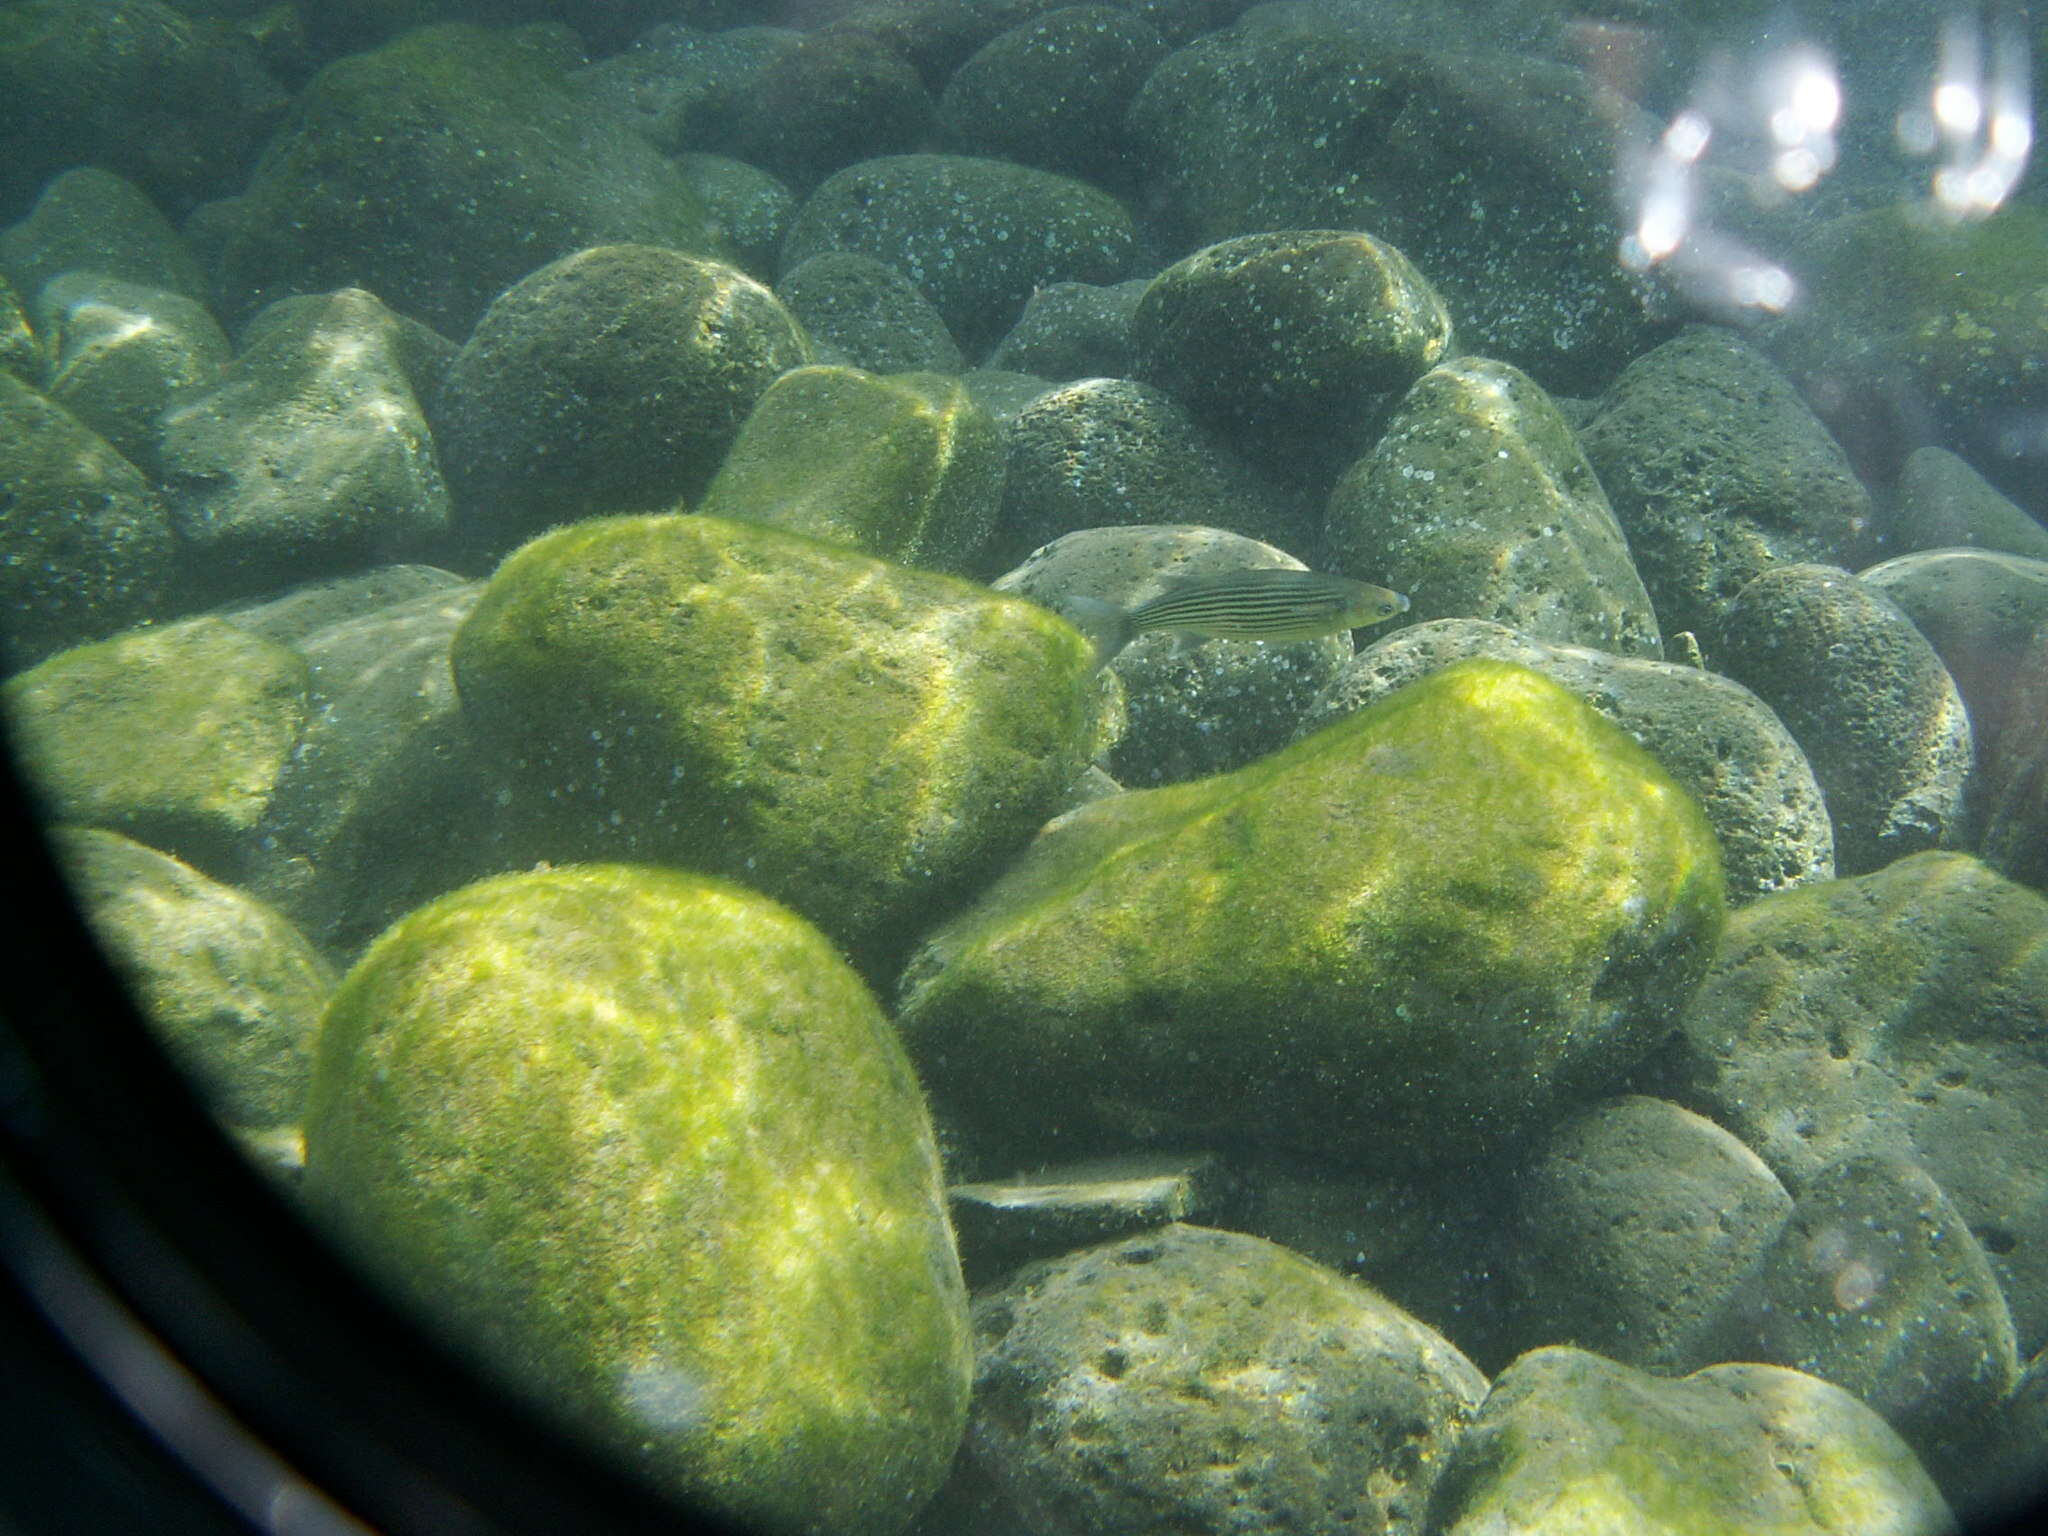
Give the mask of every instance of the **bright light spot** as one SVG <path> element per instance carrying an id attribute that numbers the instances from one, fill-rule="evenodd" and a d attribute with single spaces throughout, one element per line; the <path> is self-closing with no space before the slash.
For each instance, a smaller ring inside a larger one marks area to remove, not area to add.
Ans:
<path id="1" fill-rule="evenodd" d="M 1813 60 L 1805 64 L 1795 78 L 1791 92 L 1791 109 L 1809 134 L 1830 134 L 1840 118 L 1842 99 L 1840 87 L 1831 69 L 1823 61 Z"/>
<path id="2" fill-rule="evenodd" d="M 1689 221 L 1685 198 L 1674 193 L 1647 200 L 1635 232 L 1634 240 L 1646 263 L 1653 264 L 1670 256 L 1683 240 Z"/>
<path id="3" fill-rule="evenodd" d="M 1712 137 L 1712 126 L 1706 115 L 1694 110 L 1687 110 L 1678 114 L 1667 127 L 1663 136 L 1663 149 L 1672 159 L 1688 164 L 1696 162 L 1706 149 Z"/>
<path id="4" fill-rule="evenodd" d="M 1773 160 L 1773 177 L 1780 186 L 1794 193 L 1810 190 L 1819 180 L 1823 170 L 1821 158 L 1811 149 L 1802 146 L 1785 150 Z"/>
<path id="5" fill-rule="evenodd" d="M 2029 155 L 2032 141 L 2031 116 L 2022 111 L 2002 110 L 1992 118 L 1990 143 L 1993 153 L 2022 162 Z"/>
<path id="6" fill-rule="evenodd" d="M 1959 136 L 1975 134 L 1982 120 L 1982 102 L 1975 87 L 1959 82 L 1944 82 L 1933 92 L 1933 116 L 1943 131 Z"/>
<path id="7" fill-rule="evenodd" d="M 1771 264 L 1735 267 L 1729 274 L 1729 295 L 1737 305 L 1779 313 L 1790 307 L 1797 295 L 1796 285 L 1789 273 L 1782 268 Z"/>

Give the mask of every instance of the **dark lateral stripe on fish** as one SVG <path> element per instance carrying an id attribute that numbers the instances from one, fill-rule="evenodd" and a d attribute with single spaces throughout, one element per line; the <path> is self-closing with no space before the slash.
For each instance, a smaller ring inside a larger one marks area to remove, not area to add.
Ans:
<path id="1" fill-rule="evenodd" d="M 1343 613 L 1355 599 L 1354 594 L 1322 582 L 1286 582 L 1284 586 L 1262 581 L 1222 580 L 1191 585 L 1186 590 L 1172 590 L 1137 606 L 1129 615 L 1135 630 L 1181 627 L 1227 630 L 1251 637 L 1294 630 L 1300 626 Z M 1310 573 L 1279 572 L 1283 575 L 1314 576 Z"/>

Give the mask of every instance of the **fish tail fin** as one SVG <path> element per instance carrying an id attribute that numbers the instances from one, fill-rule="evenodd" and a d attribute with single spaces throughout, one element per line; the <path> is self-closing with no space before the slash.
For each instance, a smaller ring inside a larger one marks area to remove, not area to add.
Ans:
<path id="1" fill-rule="evenodd" d="M 1127 646 L 1137 632 L 1128 611 L 1108 601 L 1079 594 L 1063 594 L 1056 604 L 1056 611 L 1091 641 L 1095 649 L 1091 671 L 1099 671 Z"/>

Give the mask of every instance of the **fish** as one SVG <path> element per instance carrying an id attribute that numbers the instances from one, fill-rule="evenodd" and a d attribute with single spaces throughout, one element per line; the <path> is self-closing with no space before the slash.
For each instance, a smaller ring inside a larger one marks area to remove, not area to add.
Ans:
<path id="1" fill-rule="evenodd" d="M 1179 580 L 1158 595 L 1130 608 L 1080 594 L 1066 593 L 1056 603 L 1057 610 L 1096 644 L 1096 668 L 1103 666 L 1142 633 L 1173 630 L 1212 638 L 1251 639 L 1279 643 L 1315 638 L 1386 621 L 1409 609 L 1409 598 L 1389 589 L 1321 572 L 1287 568 L 1246 568 Z"/>

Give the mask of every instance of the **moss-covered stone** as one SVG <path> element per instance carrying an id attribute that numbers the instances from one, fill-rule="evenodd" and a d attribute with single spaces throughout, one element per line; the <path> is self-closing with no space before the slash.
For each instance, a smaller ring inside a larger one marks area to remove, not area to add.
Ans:
<path id="1" fill-rule="evenodd" d="M 735 267 L 651 245 L 606 245 L 578 251 L 532 273 L 495 299 L 452 364 L 435 410 L 434 430 L 461 527 L 470 543 L 500 553 L 546 525 L 599 514 L 660 509 L 701 494 L 758 398 L 784 371 L 812 361 L 808 340 L 774 294 Z"/>
<path id="2" fill-rule="evenodd" d="M 985 1134 L 1114 1142 L 1144 1130 L 1188 1142 L 1214 1136 L 1294 1146 L 1328 1159 L 1426 1162 L 1509 1140 L 1632 1064 L 1697 978 L 1718 928 L 1723 903 L 1719 853 L 1701 811 L 1638 746 L 1567 691 L 1521 667 L 1478 659 L 1453 666 L 1275 755 L 1229 775 L 1097 801 L 1057 821 L 971 911 L 936 934 L 906 973 L 900 1022 L 939 1099 Z"/>
<path id="3" fill-rule="evenodd" d="M 1377 1293 L 1276 1244 L 1240 1233 L 1178 1225 L 1025 1268 L 1004 1288 L 976 1298 L 977 1388 L 969 1439 L 976 1464 L 992 1474 L 1038 1536 L 1087 1536 L 1107 1532 L 1208 1536 L 1255 1531 L 1331 1536 L 1350 1531 L 1416 1536 L 1446 1453 L 1485 1395 L 1485 1377 L 1451 1343 Z"/>
<path id="4" fill-rule="evenodd" d="M 284 647 L 212 617 L 126 633 L 61 653 L 7 682 L 0 696 L 27 766 L 53 820 L 117 830 L 185 859 L 220 877 L 235 873 L 305 727 L 309 676 L 305 661 Z"/>
<path id="5" fill-rule="evenodd" d="M 140 471 L 71 413 L 7 371 L 0 370 L 0 464 L 6 465 L 6 511 L 0 519 L 0 603 L 7 615 L 4 662 L 12 667 L 34 662 L 66 646 L 94 640 L 167 610 L 178 552 L 165 507 Z"/>
<path id="6" fill-rule="evenodd" d="M 1533 1351 L 1502 1372 L 1474 1425 L 1452 1450 L 1429 1527 L 1448 1536 L 1574 1536 L 1625 1531 L 1634 1536 L 1938 1536 L 1954 1529 L 1948 1507 L 1907 1446 L 1877 1414 L 1837 1387 L 1777 1366 L 1720 1364 L 1676 1381 L 1641 1373 L 1585 1351 L 1557 1346 Z"/>
<path id="7" fill-rule="evenodd" d="M 321 1026 L 307 1126 L 305 1196 L 371 1264 L 483 1361 L 553 1413 L 667 1487 L 774 1531 L 897 1532 L 942 1479 L 964 1423 L 971 1361 L 965 1305 L 928 1118 L 901 1048 L 874 1001 L 821 935 L 774 903 L 724 883 L 645 867 L 587 866 L 502 877 L 458 891 L 395 924 L 345 979 Z"/>
<path id="8" fill-rule="evenodd" d="M 542 537 L 506 560 L 456 639 L 453 662 L 465 712 L 509 760 L 528 796 L 511 814 L 536 817 L 537 856 L 649 858 L 729 875 L 789 902 L 867 959 L 898 951 L 966 888 L 1021 845 L 1051 812 L 1094 749 L 1088 643 L 1049 611 L 949 577 L 899 567 L 785 531 L 695 515 L 595 520 Z"/>
<path id="9" fill-rule="evenodd" d="M 1313 449 L 1321 457 L 1360 442 L 1376 409 L 1449 355 L 1452 321 L 1435 289 L 1402 252 L 1367 233 L 1311 228 L 1258 233 L 1219 242 L 1185 257 L 1155 278 L 1135 308 L 1131 332 L 1139 376 L 1171 392 L 1199 414 L 1234 432 L 1237 445 L 1266 459 Z"/>
<path id="10" fill-rule="evenodd" d="M 784 374 L 758 401 L 698 509 L 708 515 L 767 524 L 843 544 L 892 561 L 954 571 L 967 571 L 996 519 L 1004 477 L 1004 442 L 993 418 L 957 380 L 917 373 L 881 377 L 850 368 L 810 367 Z"/>
<path id="11" fill-rule="evenodd" d="M 800 208 L 782 251 L 785 269 L 827 250 L 849 250 L 896 265 L 930 298 L 963 348 L 976 355 L 1010 328 L 1035 288 L 1057 281 L 1114 282 L 1130 275 L 1138 256 L 1130 215 L 1108 194 L 1077 180 L 997 160 L 915 153 L 879 156 L 849 166 L 828 178 Z"/>
<path id="12" fill-rule="evenodd" d="M 335 985 L 335 975 L 308 942 L 275 908 L 208 878 L 178 860 L 108 831 L 64 827 L 53 840 L 85 916 L 119 968 L 143 1013 L 176 1061 L 189 1071 L 218 1118 L 241 1131 L 273 1131 L 296 1126 L 303 1112 L 315 1027 Z"/>
<path id="13" fill-rule="evenodd" d="M 687 177 L 609 110 L 572 93 L 558 59 L 541 43 L 461 24 L 423 27 L 372 51 L 352 54 L 325 68 L 297 98 L 291 119 L 270 144 L 244 195 L 209 206 L 189 233 L 213 256 L 225 316 L 235 322 L 283 295 L 359 286 L 454 337 L 464 336 L 492 297 L 544 262 L 598 243 L 642 241 L 716 257 L 725 251 Z"/>

